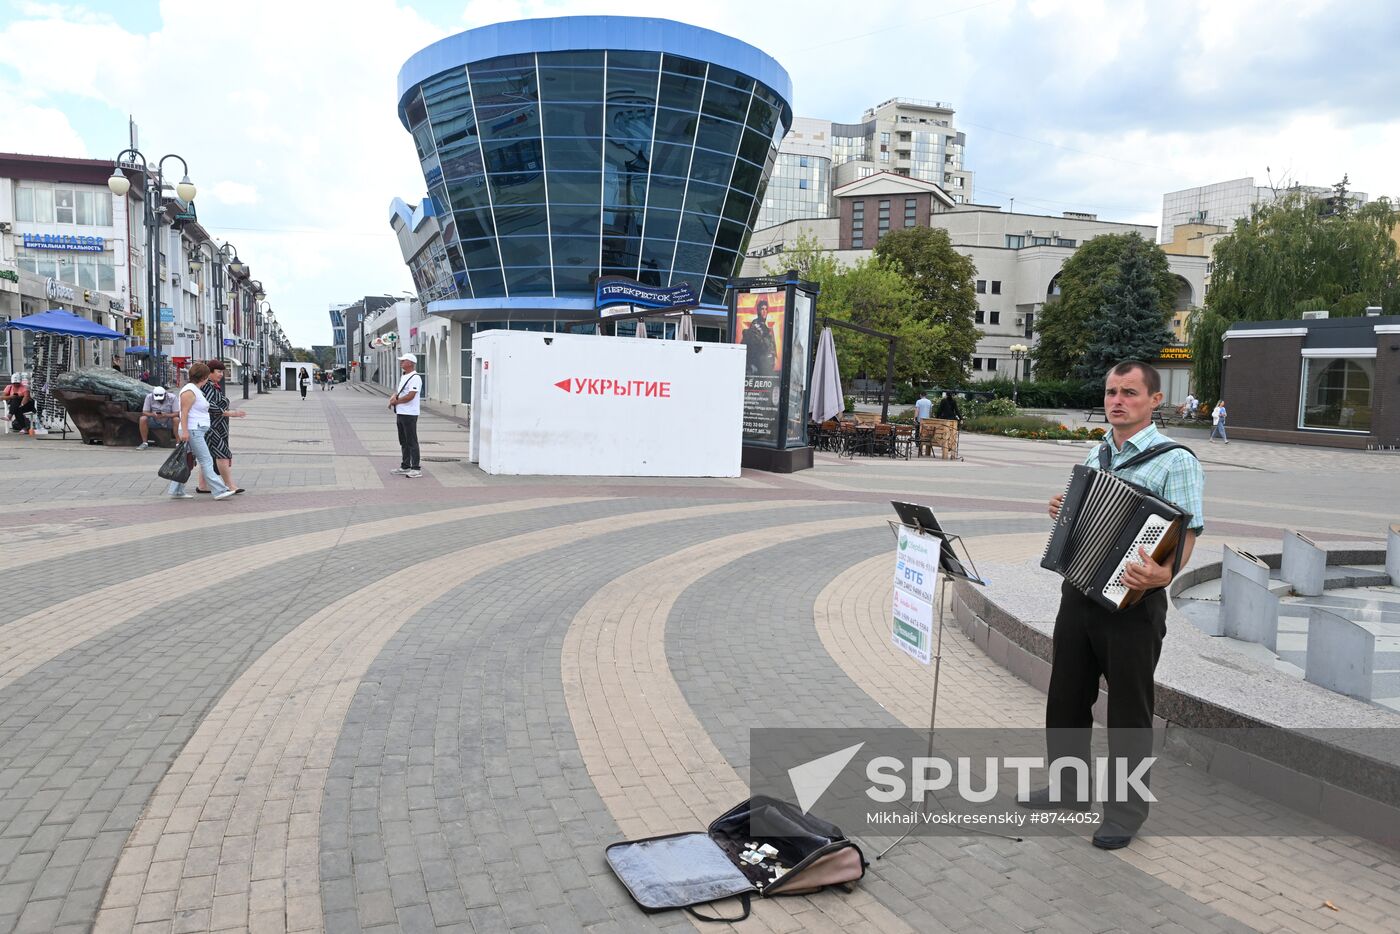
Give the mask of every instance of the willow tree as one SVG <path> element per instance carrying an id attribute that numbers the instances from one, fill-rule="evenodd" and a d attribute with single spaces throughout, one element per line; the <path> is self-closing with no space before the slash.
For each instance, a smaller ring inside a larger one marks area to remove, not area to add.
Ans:
<path id="1" fill-rule="evenodd" d="M 1258 208 L 1252 217 L 1237 221 L 1232 232 L 1217 243 L 1213 252 L 1213 267 L 1205 309 L 1193 315 L 1188 325 L 1194 363 L 1194 385 L 1201 398 L 1214 398 L 1220 394 L 1220 363 L 1223 353 L 1223 334 L 1232 322 L 1298 318 L 1304 310 L 1327 310 L 1335 317 L 1361 314 L 1366 306 L 1382 306 L 1389 314 L 1400 310 L 1400 265 L 1394 233 L 1400 223 L 1400 215 L 1386 198 L 1355 208 L 1343 196 L 1320 200 L 1295 191 L 1276 202 Z"/>

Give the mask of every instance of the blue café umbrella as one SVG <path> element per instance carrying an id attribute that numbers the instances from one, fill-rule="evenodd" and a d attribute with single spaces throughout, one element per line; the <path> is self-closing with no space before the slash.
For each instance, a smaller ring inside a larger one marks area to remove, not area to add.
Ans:
<path id="1" fill-rule="evenodd" d="M 125 335 L 70 312 L 58 308 L 15 319 L 8 324 L 7 328 L 90 339 L 115 340 L 125 339 Z"/>

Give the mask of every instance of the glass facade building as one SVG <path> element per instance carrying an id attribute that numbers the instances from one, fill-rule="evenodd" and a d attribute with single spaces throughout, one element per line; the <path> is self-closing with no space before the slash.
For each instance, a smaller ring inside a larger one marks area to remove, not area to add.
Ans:
<path id="1" fill-rule="evenodd" d="M 595 280 L 601 275 L 623 275 L 657 287 L 690 283 L 706 306 L 721 308 L 727 280 L 737 271 L 783 136 L 792 122 L 790 80 L 777 61 L 736 39 L 666 20 L 619 17 L 564 17 L 503 23 L 462 33 L 423 49 L 406 63 L 399 77 L 399 116 L 413 138 L 440 229 L 448 278 L 417 272 L 447 286 L 426 297 L 429 310 L 465 321 L 518 318 L 549 322 L 592 315 Z"/>

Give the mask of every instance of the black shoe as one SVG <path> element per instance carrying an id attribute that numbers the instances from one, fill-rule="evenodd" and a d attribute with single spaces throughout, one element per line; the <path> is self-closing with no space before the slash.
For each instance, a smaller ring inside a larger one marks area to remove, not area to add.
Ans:
<path id="1" fill-rule="evenodd" d="M 1135 832 L 1109 820 L 1105 819 L 1096 830 L 1092 838 L 1092 842 L 1095 847 L 1106 850 L 1120 849 L 1128 846 L 1135 836 Z"/>
<path id="2" fill-rule="evenodd" d="M 1060 801 L 1052 801 L 1049 787 L 1031 792 L 1028 798 L 1017 802 L 1020 807 L 1033 810 L 1055 810 L 1088 811 L 1091 807 L 1090 803 L 1067 798 Z"/>

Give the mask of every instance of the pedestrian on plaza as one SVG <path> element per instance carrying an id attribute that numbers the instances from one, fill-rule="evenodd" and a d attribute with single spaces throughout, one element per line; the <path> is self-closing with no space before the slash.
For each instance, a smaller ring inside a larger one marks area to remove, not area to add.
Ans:
<path id="1" fill-rule="evenodd" d="M 305 401 L 310 380 L 310 377 L 306 368 L 302 367 L 298 375 L 298 384 L 302 400 Z"/>
<path id="2" fill-rule="evenodd" d="M 177 440 L 188 442 L 202 475 L 213 489 L 213 500 L 223 500 L 233 497 L 235 493 L 223 483 L 218 474 L 206 440 L 211 423 L 208 402 L 202 390 L 203 385 L 210 379 L 210 369 L 205 363 L 195 363 L 189 368 L 188 381 L 179 390 L 180 413 L 177 429 Z M 194 499 L 194 495 L 186 491 L 182 482 L 172 481 L 166 493 L 173 498 Z"/>
<path id="3" fill-rule="evenodd" d="M 931 454 L 931 439 L 927 441 L 923 438 L 922 427 L 924 423 L 932 417 L 933 405 L 926 392 L 921 392 L 919 397 L 915 404 L 915 415 L 914 436 L 918 444 L 918 449 L 920 456 L 927 456 Z"/>
<path id="4" fill-rule="evenodd" d="M 1184 414 L 1187 419 L 1195 419 L 1199 408 L 1199 401 L 1192 392 L 1188 392 L 1184 405 Z"/>
<path id="5" fill-rule="evenodd" d="M 210 369 L 210 378 L 201 389 L 209 405 L 211 425 L 205 439 L 223 485 L 237 493 L 242 493 L 246 490 L 236 485 L 231 476 L 232 456 L 229 437 L 229 419 L 246 417 L 245 410 L 230 410 L 229 402 L 224 388 L 225 366 L 222 360 L 212 360 L 207 364 Z M 204 488 L 208 481 L 201 472 L 201 480 L 196 492 L 207 495 L 211 490 Z"/>
<path id="6" fill-rule="evenodd" d="M 945 390 L 944 397 L 940 400 L 937 415 L 938 419 L 962 421 L 962 416 L 956 398 L 951 390 Z"/>
<path id="7" fill-rule="evenodd" d="M 112 359 L 111 368 L 121 373 L 122 369 L 120 357 L 114 355 Z"/>
<path id="8" fill-rule="evenodd" d="M 141 441 L 137 449 L 144 450 L 150 447 L 149 429 L 152 424 L 170 430 L 174 436 L 178 416 L 177 402 L 163 386 L 156 386 L 143 402 L 142 413 L 139 419 L 139 429 Z"/>
<path id="9" fill-rule="evenodd" d="M 1160 373 L 1139 361 L 1124 361 L 1107 372 L 1103 406 L 1112 430 L 1083 462 L 1148 489 L 1189 515 L 1179 565 L 1170 558 L 1159 565 L 1141 546 L 1121 574 L 1125 587 L 1146 592 L 1141 601 L 1118 611 L 1108 611 L 1065 580 L 1053 632 L 1051 670 L 1046 702 L 1047 762 L 1065 761 L 1086 766 L 1079 788 L 1054 796 L 1052 787 L 1033 792 L 1020 803 L 1029 809 L 1087 811 L 1092 807 L 1093 764 L 1089 761 L 1094 707 L 1099 698 L 1101 677 L 1107 681 L 1108 799 L 1102 803 L 1102 819 L 1091 840 L 1098 849 L 1116 849 L 1129 845 L 1148 816 L 1150 796 L 1131 788 L 1127 776 L 1138 775 L 1145 786 L 1152 748 L 1155 671 L 1167 631 L 1167 588 L 1177 571 L 1188 562 L 1197 538 L 1203 530 L 1204 473 L 1193 453 L 1157 432 L 1151 416 L 1162 400 Z M 1057 493 L 1047 504 L 1050 518 L 1058 519 L 1065 496 Z M 1074 769 L 1064 769 L 1067 787 L 1075 787 Z"/>
<path id="10" fill-rule="evenodd" d="M 6 404 L 13 432 L 27 433 L 30 428 L 28 414 L 35 411 L 35 405 L 21 372 L 16 372 L 11 375 L 10 383 L 5 387 L 2 395 Z"/>
<path id="11" fill-rule="evenodd" d="M 1227 410 L 1225 400 L 1221 399 L 1212 411 L 1212 429 L 1208 440 L 1214 444 L 1217 434 L 1227 445 L 1229 442 L 1226 431 Z"/>
<path id="12" fill-rule="evenodd" d="M 415 372 L 416 358 L 413 354 L 405 353 L 399 357 L 401 376 L 396 393 L 389 399 L 389 408 L 395 412 L 399 441 L 401 449 L 401 466 L 391 472 L 411 478 L 421 477 L 420 453 L 417 430 L 422 384 L 421 375 Z"/>

